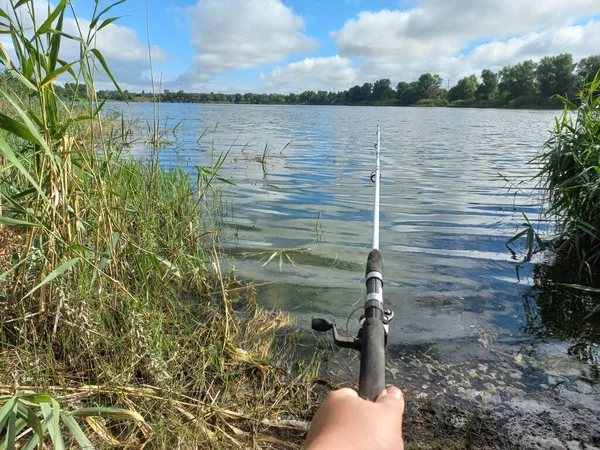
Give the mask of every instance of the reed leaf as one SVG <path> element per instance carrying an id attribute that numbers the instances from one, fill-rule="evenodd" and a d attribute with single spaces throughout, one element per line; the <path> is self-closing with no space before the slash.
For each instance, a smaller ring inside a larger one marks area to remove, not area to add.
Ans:
<path id="1" fill-rule="evenodd" d="M 95 56 L 102 66 L 106 74 L 110 79 L 115 87 L 124 98 L 125 98 L 125 96 L 119 85 L 113 75 L 103 56 L 100 51 L 94 48 L 90 50 Z"/>
<path id="2" fill-rule="evenodd" d="M 118 17 L 112 17 L 105 20 L 102 23 L 98 28 L 97 30 L 99 31 L 105 27 L 118 20 L 122 17 L 120 16 L 116 16 Z"/>
<path id="3" fill-rule="evenodd" d="M 53 400 L 51 406 L 47 403 L 41 403 L 40 405 L 44 419 L 44 423 L 47 431 L 52 441 L 55 450 L 65 450 L 65 446 L 60 427 L 60 408 L 57 402 Z"/>
<path id="4" fill-rule="evenodd" d="M 58 18 L 61 13 L 62 15 L 67 4 L 67 0 L 60 0 L 60 1 L 56 8 L 50 13 L 45 21 L 39 26 L 32 39 L 32 40 L 36 40 L 42 35 L 47 34 L 51 31 L 53 22 Z"/>
<path id="5" fill-rule="evenodd" d="M 93 450 L 94 446 L 85 434 L 77 422 L 73 418 L 71 414 L 65 412 L 61 412 L 60 416 L 62 421 L 65 425 L 71 434 L 83 450 Z"/>
<path id="6" fill-rule="evenodd" d="M 0 216 L 0 225 L 25 226 L 23 227 L 40 227 L 40 225 L 38 224 L 33 223 L 9 217 Z"/>
<path id="7" fill-rule="evenodd" d="M 25 169 L 20 160 L 15 154 L 2 135 L 0 133 L 0 154 L 4 156 L 7 160 L 17 168 L 20 172 L 31 184 L 42 197 L 47 200 L 46 194 L 45 194 L 40 186 L 27 169 Z"/>
<path id="8" fill-rule="evenodd" d="M 47 86 L 51 83 L 57 78 L 64 73 L 70 70 L 73 64 L 74 63 L 71 63 L 63 65 L 60 68 L 53 71 L 47 74 L 47 75 L 41 83 L 39 88 L 43 88 Z"/>
<path id="9" fill-rule="evenodd" d="M 58 277 L 63 275 L 65 273 L 75 265 L 80 262 L 80 258 L 78 257 L 70 260 L 61 265 L 56 268 L 51 272 L 37 285 L 27 293 L 24 297 L 26 298 L 30 296 L 42 287 L 46 285 Z"/>
<path id="10" fill-rule="evenodd" d="M 18 406 L 19 410 L 19 414 L 26 423 L 34 432 L 37 437 L 38 442 L 43 442 L 44 436 L 44 431 L 41 422 L 36 414 L 29 408 L 20 402 L 19 402 Z M 38 446 L 41 447 L 41 445 Z"/>
<path id="11" fill-rule="evenodd" d="M 144 418 L 138 413 L 134 411 L 119 408 L 97 407 L 90 407 L 86 408 L 82 408 L 72 412 L 73 417 L 99 417 L 118 420 L 128 420 L 138 422 L 145 422 Z"/>

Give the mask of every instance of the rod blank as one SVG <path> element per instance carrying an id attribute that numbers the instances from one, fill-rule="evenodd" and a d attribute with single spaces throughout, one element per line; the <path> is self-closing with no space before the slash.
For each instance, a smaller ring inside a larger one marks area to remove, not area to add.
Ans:
<path id="1" fill-rule="evenodd" d="M 380 180 L 381 176 L 380 163 L 380 125 L 378 121 L 377 130 L 376 159 L 375 178 L 374 176 L 375 188 L 375 203 L 374 207 L 373 228 L 373 249 L 379 249 L 379 226 L 380 204 Z"/>

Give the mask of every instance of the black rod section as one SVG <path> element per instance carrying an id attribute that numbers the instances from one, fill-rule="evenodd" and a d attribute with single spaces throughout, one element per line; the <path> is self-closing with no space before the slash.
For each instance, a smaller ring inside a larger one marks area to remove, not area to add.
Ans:
<path id="1" fill-rule="evenodd" d="M 368 256 L 366 272 L 367 298 L 365 305 L 365 320 L 361 329 L 361 357 L 359 387 L 359 395 L 370 400 L 375 400 L 385 387 L 385 340 L 383 294 L 383 258 L 380 252 L 374 248 Z"/>

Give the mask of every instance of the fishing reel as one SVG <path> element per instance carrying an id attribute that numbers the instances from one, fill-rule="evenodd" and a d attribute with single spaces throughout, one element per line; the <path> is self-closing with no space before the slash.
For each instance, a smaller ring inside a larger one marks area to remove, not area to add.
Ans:
<path id="1" fill-rule="evenodd" d="M 362 326 L 365 320 L 364 313 L 360 319 L 360 326 L 358 336 L 354 338 L 340 335 L 334 322 L 323 318 L 312 318 L 311 327 L 313 331 L 322 332 L 332 331 L 334 344 L 341 348 L 349 348 L 360 351 L 362 347 Z M 383 322 L 385 333 L 385 344 L 387 344 L 387 339 L 389 328 L 389 324 L 392 320 L 394 316 L 394 312 L 386 308 L 383 312 Z"/>

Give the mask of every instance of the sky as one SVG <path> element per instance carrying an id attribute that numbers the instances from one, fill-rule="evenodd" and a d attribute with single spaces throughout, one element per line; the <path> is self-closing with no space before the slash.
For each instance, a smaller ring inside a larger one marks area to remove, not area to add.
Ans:
<path id="1" fill-rule="evenodd" d="M 426 72 L 441 74 L 445 86 L 453 86 L 460 78 L 487 68 L 495 71 L 527 59 L 539 60 L 543 57 L 568 52 L 577 60 L 600 52 L 600 0 L 339 0 L 147 0 L 129 0 L 114 7 L 106 17 L 121 16 L 117 21 L 99 31 L 96 43 L 123 89 L 137 92 L 151 89 L 148 39 L 149 35 L 155 82 L 166 89 L 190 92 L 262 92 L 285 93 L 309 90 L 339 90 L 388 77 L 394 85 L 400 81 L 413 81 Z M 96 3 L 91 0 L 71 0 L 81 25 L 88 27 Z M 77 45 L 69 43 L 60 51 L 65 60 L 77 58 Z M 64 29 L 76 31 L 76 23 L 70 12 Z M 41 12 L 47 9 L 48 0 L 32 0 Z M 98 88 L 110 88 L 109 80 L 99 77 Z M 0 41 L 11 54 L 11 45 L 5 35 Z M 99 0 L 100 10 L 112 3 Z M 4 9 L 10 0 L 0 0 Z"/>

